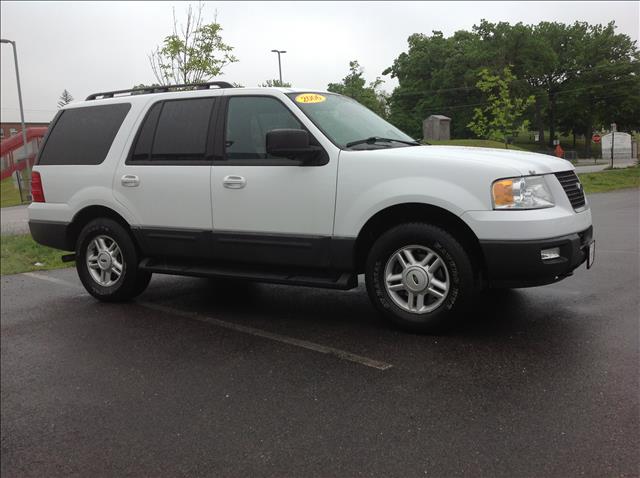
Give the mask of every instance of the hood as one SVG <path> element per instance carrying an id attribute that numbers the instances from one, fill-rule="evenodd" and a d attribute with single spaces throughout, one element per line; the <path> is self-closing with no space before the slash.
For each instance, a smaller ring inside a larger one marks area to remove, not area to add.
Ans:
<path id="1" fill-rule="evenodd" d="M 376 150 L 391 156 L 427 160 L 433 160 L 451 162 L 452 164 L 470 162 L 488 167 L 505 168 L 513 168 L 519 175 L 529 175 L 555 173 L 561 171 L 574 170 L 574 166 L 568 161 L 544 154 L 513 150 L 473 147 L 451 146 L 426 146 L 406 147 Z"/>

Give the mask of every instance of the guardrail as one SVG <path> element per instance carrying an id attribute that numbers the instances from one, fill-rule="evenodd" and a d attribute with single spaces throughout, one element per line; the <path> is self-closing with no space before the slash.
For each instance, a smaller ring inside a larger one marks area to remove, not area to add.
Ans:
<path id="1" fill-rule="evenodd" d="M 0 179 L 3 180 L 13 176 L 16 184 L 20 192 L 21 202 L 31 201 L 30 179 L 31 171 L 43 139 L 47 131 L 47 127 L 33 127 L 26 129 L 26 135 L 27 143 L 23 144 L 23 138 L 22 134 L 16 134 L 0 142 Z"/>

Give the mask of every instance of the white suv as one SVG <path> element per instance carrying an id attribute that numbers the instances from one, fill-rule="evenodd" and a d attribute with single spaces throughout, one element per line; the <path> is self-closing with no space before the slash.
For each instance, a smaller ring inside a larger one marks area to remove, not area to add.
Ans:
<path id="1" fill-rule="evenodd" d="M 184 85 L 150 90 L 126 90 L 94 94 L 61 110 L 52 123 L 33 172 L 29 223 L 32 236 L 39 243 L 75 253 L 64 257 L 76 261 L 77 272 L 88 292 L 102 301 L 128 300 L 145 290 L 152 273 L 231 278 L 340 289 L 356 288 L 358 274 L 364 273 L 368 292 L 377 309 L 397 324 L 413 330 L 432 330 L 449 322 L 476 292 L 488 287 L 524 287 L 551 283 L 569 275 L 583 262 L 591 263 L 594 254 L 591 215 L 579 181 L 570 162 L 538 154 L 505 150 L 422 145 L 350 98 L 326 92 L 272 88 L 234 88 L 225 82 L 212 82 L 184 92 Z"/>

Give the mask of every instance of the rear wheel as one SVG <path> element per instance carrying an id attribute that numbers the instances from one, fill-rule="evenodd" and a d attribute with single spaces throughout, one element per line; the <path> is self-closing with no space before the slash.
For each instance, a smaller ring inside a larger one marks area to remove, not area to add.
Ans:
<path id="1" fill-rule="evenodd" d="M 81 281 L 88 292 L 99 300 L 109 302 L 126 301 L 142 293 L 146 288 L 151 278 L 151 273 L 138 269 L 138 254 L 132 239 L 126 229 L 117 222 L 106 218 L 100 218 L 92 221 L 84 227 L 79 236 L 76 247 L 76 267 Z"/>
<path id="2" fill-rule="evenodd" d="M 400 327 L 413 331 L 436 332 L 453 323 L 456 315 L 474 294 L 475 288 L 472 264 L 468 255 L 457 240 L 446 231 L 435 226 L 421 223 L 410 223 L 397 226 L 384 233 L 374 244 L 368 256 L 366 267 L 366 278 L 367 290 L 373 303 L 382 314 Z"/>

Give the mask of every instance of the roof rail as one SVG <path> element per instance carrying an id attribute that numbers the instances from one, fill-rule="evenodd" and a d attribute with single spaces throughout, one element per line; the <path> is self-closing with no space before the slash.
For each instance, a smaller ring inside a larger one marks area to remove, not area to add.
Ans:
<path id="1" fill-rule="evenodd" d="M 168 85 L 154 86 L 146 88 L 137 88 L 96 93 L 89 95 L 86 99 L 86 101 L 99 99 L 112 98 L 116 95 L 123 95 L 128 94 L 130 95 L 155 93 L 168 92 L 173 89 L 191 87 L 195 87 L 196 90 L 208 89 L 212 86 L 216 86 L 219 88 L 233 88 L 233 85 L 224 81 L 212 81 L 214 82 L 181 84 L 177 85 Z"/>

